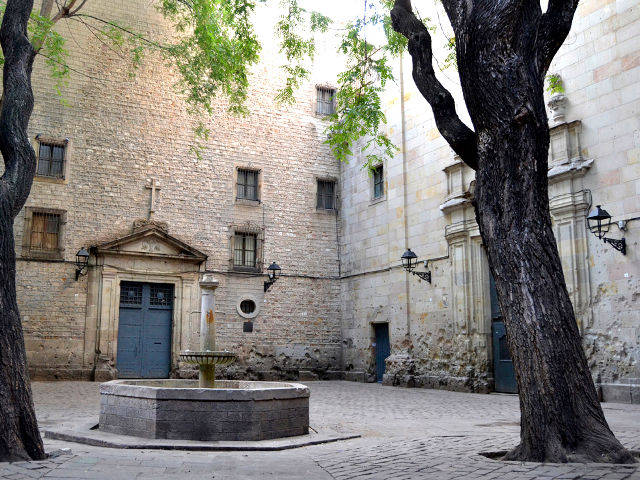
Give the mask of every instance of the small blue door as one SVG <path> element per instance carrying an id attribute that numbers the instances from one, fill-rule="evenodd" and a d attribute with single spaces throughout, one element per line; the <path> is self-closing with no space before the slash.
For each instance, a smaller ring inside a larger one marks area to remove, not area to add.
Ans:
<path id="1" fill-rule="evenodd" d="M 494 369 L 495 391 L 506 393 L 518 393 L 514 369 L 507 343 L 506 330 L 504 323 L 501 321 L 493 321 L 492 326 L 493 350 Z"/>
<path id="2" fill-rule="evenodd" d="M 376 370 L 376 378 L 378 382 L 382 382 L 385 371 L 385 360 L 390 354 L 390 350 L 389 327 L 388 323 L 381 323 L 379 324 L 374 324 L 375 334 L 376 339 L 375 344 Z"/>
<path id="3" fill-rule="evenodd" d="M 170 370 L 171 354 L 171 332 L 173 297 L 173 285 L 154 284 L 131 282 L 121 282 L 118 336 L 117 365 L 119 378 L 167 378 Z"/>
<path id="4" fill-rule="evenodd" d="M 495 285 L 495 281 L 492 275 L 490 275 L 490 296 L 492 323 L 492 334 L 493 356 L 494 371 L 495 391 L 505 393 L 517 393 L 517 386 L 514 369 L 508 346 L 506 334 L 506 328 L 502 318 Z"/>

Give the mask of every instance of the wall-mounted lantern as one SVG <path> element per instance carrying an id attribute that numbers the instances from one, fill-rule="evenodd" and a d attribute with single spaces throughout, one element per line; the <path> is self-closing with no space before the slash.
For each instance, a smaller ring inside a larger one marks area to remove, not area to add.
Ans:
<path id="1" fill-rule="evenodd" d="M 271 285 L 276 282 L 279 277 L 281 272 L 281 268 L 275 262 L 271 262 L 273 263 L 267 268 L 268 277 L 268 281 L 264 281 L 264 292 L 267 292 Z"/>
<path id="2" fill-rule="evenodd" d="M 83 246 L 76 254 L 76 262 L 75 260 L 76 268 L 76 273 L 75 278 L 78 282 L 79 277 L 86 274 L 86 270 L 90 254 Z"/>
<path id="3" fill-rule="evenodd" d="M 624 238 L 620 239 L 612 239 L 605 236 L 609 231 L 611 224 L 611 215 L 599 205 L 587 215 L 587 222 L 589 230 L 599 239 L 606 243 L 608 243 L 624 255 L 626 255 L 626 242 Z"/>
<path id="4" fill-rule="evenodd" d="M 416 268 L 418 261 L 418 256 L 409 248 L 401 257 L 403 267 L 407 272 L 411 273 L 428 282 L 431 283 L 431 271 L 421 272 L 415 272 L 414 269 Z M 427 266 L 427 262 L 425 262 L 425 269 Z"/>

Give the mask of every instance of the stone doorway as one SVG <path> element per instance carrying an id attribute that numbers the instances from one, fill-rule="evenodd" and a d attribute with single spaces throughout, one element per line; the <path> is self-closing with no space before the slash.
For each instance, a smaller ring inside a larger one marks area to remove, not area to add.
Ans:
<path id="1" fill-rule="evenodd" d="M 171 345 L 172 315 L 174 296 L 174 286 L 170 284 L 158 284 L 134 282 L 122 282 L 120 290 L 119 320 L 117 362 L 118 374 L 120 378 L 168 378 L 171 365 Z"/>

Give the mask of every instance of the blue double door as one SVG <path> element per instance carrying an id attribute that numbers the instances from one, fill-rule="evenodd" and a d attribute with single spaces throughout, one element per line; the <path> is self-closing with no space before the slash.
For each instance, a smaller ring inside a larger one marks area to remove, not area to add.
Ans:
<path id="1" fill-rule="evenodd" d="M 120 294 L 118 338 L 117 356 L 116 360 L 119 378 L 168 378 L 171 364 L 171 334 L 174 293 L 173 285 L 132 282 L 121 282 Z"/>

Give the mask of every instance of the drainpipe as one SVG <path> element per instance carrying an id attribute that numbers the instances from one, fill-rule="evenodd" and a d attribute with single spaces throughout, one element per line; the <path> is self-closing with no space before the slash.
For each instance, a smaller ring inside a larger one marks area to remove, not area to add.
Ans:
<path id="1" fill-rule="evenodd" d="M 405 104 L 404 71 L 403 64 L 403 56 L 401 53 L 400 60 L 400 81 L 401 99 L 400 103 L 401 109 L 401 144 L 402 154 L 403 176 L 403 189 L 404 239 L 405 241 L 404 250 L 409 249 L 408 234 L 408 190 L 407 186 L 408 170 L 406 150 L 406 127 Z M 406 337 L 409 345 L 411 345 L 411 334 L 410 315 L 411 311 L 410 304 L 410 274 L 406 271 L 405 276 L 406 315 Z"/>

